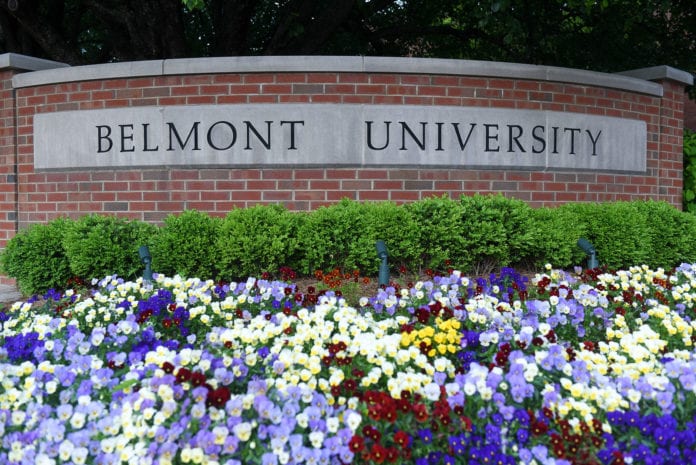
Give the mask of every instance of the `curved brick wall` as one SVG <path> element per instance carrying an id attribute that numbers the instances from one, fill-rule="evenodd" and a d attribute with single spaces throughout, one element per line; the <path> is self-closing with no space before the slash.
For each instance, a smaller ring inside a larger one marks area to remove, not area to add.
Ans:
<path id="1" fill-rule="evenodd" d="M 293 210 L 309 210 L 347 198 L 358 200 L 389 200 L 400 203 L 432 196 L 499 192 L 540 207 L 565 203 L 658 198 L 681 208 L 682 182 L 682 139 L 684 87 L 692 76 L 667 66 L 614 75 L 550 67 L 450 60 L 338 57 L 270 57 L 182 60 L 110 64 L 72 68 L 55 63 L 11 54 L 0 56 L 3 106 L 0 115 L 0 174 L 4 181 L 0 204 L 0 247 L 18 228 L 64 215 L 75 217 L 95 211 L 159 223 L 168 214 L 191 208 L 222 216 L 232 208 L 264 203 L 281 203 Z M 640 173 L 545 171 L 523 169 L 477 169 L 417 167 L 195 167 L 164 167 L 38 171 L 34 169 L 33 120 L 40 113 L 149 106 L 238 104 L 279 103 L 449 106 L 541 110 L 606 116 L 645 121 L 647 132 L 646 171 Z"/>

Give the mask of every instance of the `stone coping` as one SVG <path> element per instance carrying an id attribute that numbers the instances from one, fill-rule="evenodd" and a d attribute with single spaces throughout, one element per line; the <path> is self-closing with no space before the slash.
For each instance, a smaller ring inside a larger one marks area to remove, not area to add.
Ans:
<path id="1" fill-rule="evenodd" d="M 667 66 L 663 65 L 626 71 L 617 74 L 648 80 L 669 79 L 675 81 L 684 83 L 686 85 L 693 85 L 694 81 L 694 77 L 691 73 Z"/>
<path id="2" fill-rule="evenodd" d="M 4 54 L 0 54 L 0 70 L 10 70 L 12 69 L 26 71 L 53 70 L 60 68 L 69 67 L 69 65 L 63 63 L 42 59 L 36 58 L 14 53 L 8 53 Z"/>
<path id="3" fill-rule="evenodd" d="M 688 84 L 690 74 L 667 66 L 645 69 L 651 72 L 640 70 L 614 74 L 559 67 L 487 61 L 423 58 L 343 56 L 259 56 L 176 59 L 113 63 L 72 67 L 59 63 L 13 54 L 0 55 L 0 68 L 25 69 L 32 72 L 22 73 L 13 77 L 13 87 L 18 88 L 82 81 L 177 75 L 235 73 L 271 73 L 294 72 L 317 73 L 326 72 L 452 75 L 522 79 L 604 87 L 658 96 L 662 96 L 663 86 L 645 79 L 673 79 Z"/>

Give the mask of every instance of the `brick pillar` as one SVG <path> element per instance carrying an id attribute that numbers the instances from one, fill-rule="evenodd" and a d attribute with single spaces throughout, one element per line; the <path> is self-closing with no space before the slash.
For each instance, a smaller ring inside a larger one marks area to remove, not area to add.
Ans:
<path id="1" fill-rule="evenodd" d="M 17 217 L 17 187 L 15 121 L 15 103 L 14 92 L 12 88 L 12 77 L 16 72 L 12 70 L 1 70 L 0 75 L 0 196 L 0 248 L 4 248 L 6 242 L 16 233 Z"/>
<path id="2" fill-rule="evenodd" d="M 683 188 L 683 138 L 686 94 L 685 87 L 694 83 L 694 78 L 690 73 L 667 66 L 656 66 L 623 72 L 621 74 L 646 80 L 654 81 L 663 87 L 663 92 L 660 104 L 659 120 L 654 123 L 658 125 L 659 131 L 657 141 L 647 141 L 657 143 L 658 157 L 658 194 L 660 198 L 676 206 L 682 206 Z"/>
<path id="3" fill-rule="evenodd" d="M 7 242 L 17 231 L 18 220 L 17 201 L 18 186 L 17 175 L 17 155 L 16 112 L 17 106 L 15 89 L 12 84 L 12 79 L 15 75 L 23 72 L 50 69 L 67 66 L 60 63 L 10 53 L 0 55 L 0 196 L 0 249 L 4 248 Z"/>
<path id="4" fill-rule="evenodd" d="M 683 189 L 683 146 L 684 112 L 684 84 L 671 80 L 666 79 L 655 82 L 662 84 L 664 91 L 660 119 L 660 147 L 659 190 L 661 195 L 666 196 L 667 201 L 676 205 L 682 205 Z"/>

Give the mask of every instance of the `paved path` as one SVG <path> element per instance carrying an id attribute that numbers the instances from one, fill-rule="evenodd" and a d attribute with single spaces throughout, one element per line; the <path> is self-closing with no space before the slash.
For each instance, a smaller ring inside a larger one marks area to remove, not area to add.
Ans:
<path id="1" fill-rule="evenodd" d="M 0 284 L 0 303 L 13 303 L 19 300 L 23 300 L 23 297 L 16 287 L 12 285 Z"/>

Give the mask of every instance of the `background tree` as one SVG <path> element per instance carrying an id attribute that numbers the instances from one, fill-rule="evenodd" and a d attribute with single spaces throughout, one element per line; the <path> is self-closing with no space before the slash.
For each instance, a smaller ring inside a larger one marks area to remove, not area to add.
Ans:
<path id="1" fill-rule="evenodd" d="M 0 0 L 0 52 L 16 52 L 73 64 L 204 56 L 320 54 L 442 57 L 505 61 L 613 71 L 664 64 L 691 71 L 696 70 L 696 14 L 691 0 L 330 0 Z"/>

